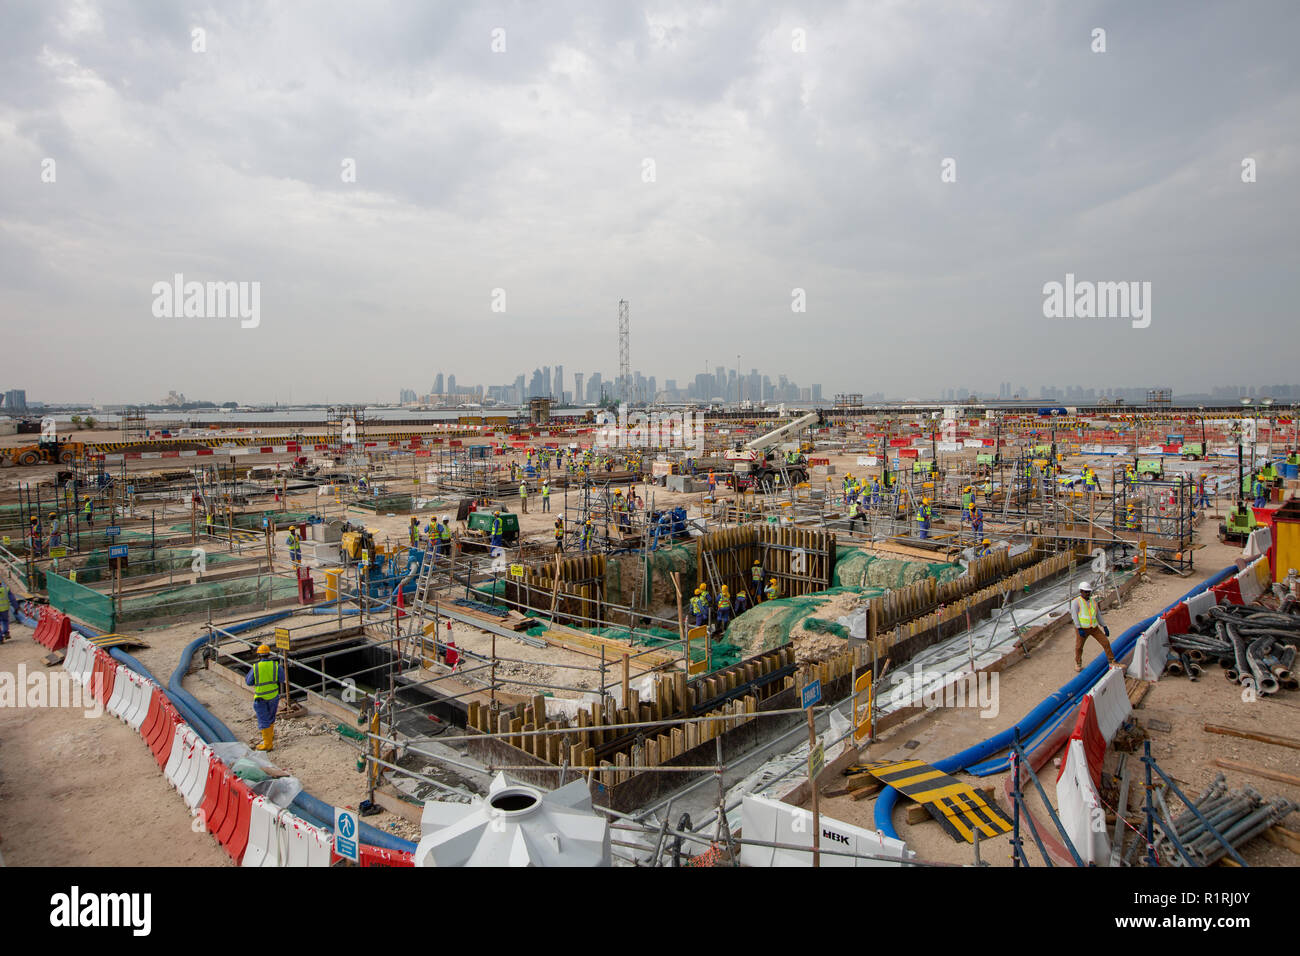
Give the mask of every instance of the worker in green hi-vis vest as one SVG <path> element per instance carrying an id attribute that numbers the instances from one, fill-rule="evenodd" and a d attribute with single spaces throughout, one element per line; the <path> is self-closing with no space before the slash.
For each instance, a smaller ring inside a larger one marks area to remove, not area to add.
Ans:
<path id="1" fill-rule="evenodd" d="M 257 649 L 257 659 L 246 675 L 245 683 L 253 687 L 255 692 L 254 711 L 263 742 L 254 748 L 259 751 L 272 751 L 274 741 L 274 723 L 281 693 L 282 671 L 280 663 L 271 656 L 271 648 L 263 643 Z"/>

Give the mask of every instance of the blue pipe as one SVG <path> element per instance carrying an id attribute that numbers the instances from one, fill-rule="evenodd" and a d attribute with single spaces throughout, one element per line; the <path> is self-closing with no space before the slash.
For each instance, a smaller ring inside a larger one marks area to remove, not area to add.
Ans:
<path id="1" fill-rule="evenodd" d="M 981 762 L 1010 747 L 1018 731 L 1026 750 L 1032 749 L 1028 739 L 1055 715 L 1059 724 L 1061 712 L 1079 700 L 1103 674 L 1107 665 L 1102 658 L 1096 658 L 1079 674 L 1045 699 L 1016 724 L 962 751 L 934 763 L 935 769 L 951 774 L 970 766 L 972 774 L 983 768 L 984 775 L 998 771 L 979 766 Z M 892 814 L 900 792 L 887 786 L 875 802 L 874 821 L 876 829 L 885 835 L 895 839 L 900 839 L 892 824 Z M 1113 648 L 1117 660 L 1131 650 L 1141 632 L 1151 625 L 1159 615 L 1154 615 L 1127 629 Z M 1160 613 L 1165 613 L 1196 594 L 1219 583 L 1238 571 L 1232 565 L 1200 583 Z M 1001 757 L 996 762 L 1006 769 L 1008 759 Z"/>
<path id="2" fill-rule="evenodd" d="M 188 705 L 189 709 L 197 714 L 202 710 L 202 705 L 183 686 L 183 679 L 189 670 L 194 652 L 208 642 L 208 636 L 204 635 L 196 639 L 184 648 L 177 667 L 170 676 L 167 687 L 175 702 L 183 702 Z M 221 720 L 207 711 L 203 711 L 200 719 L 207 727 L 215 739 L 234 740 L 235 736 Z"/>

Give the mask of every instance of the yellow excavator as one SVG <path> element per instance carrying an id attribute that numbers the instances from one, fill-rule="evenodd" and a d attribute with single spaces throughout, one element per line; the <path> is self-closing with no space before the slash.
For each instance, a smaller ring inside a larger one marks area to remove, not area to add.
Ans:
<path id="1" fill-rule="evenodd" d="M 51 464 L 71 464 L 75 458 L 85 455 L 86 445 L 82 442 L 52 439 L 42 439 L 33 444 L 0 449 L 0 466 L 9 467 L 14 465 L 31 466 L 44 463 Z"/>

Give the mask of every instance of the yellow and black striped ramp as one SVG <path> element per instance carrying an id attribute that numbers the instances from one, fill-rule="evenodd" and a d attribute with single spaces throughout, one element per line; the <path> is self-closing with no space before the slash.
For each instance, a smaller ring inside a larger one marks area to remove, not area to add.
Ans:
<path id="1" fill-rule="evenodd" d="M 1012 823 L 1001 809 L 989 803 L 970 786 L 920 760 L 868 764 L 865 768 L 881 782 L 898 790 L 912 800 L 924 806 L 940 824 L 955 840 L 973 843 L 975 830 L 979 831 L 983 840 L 1011 831 Z"/>
<path id="2" fill-rule="evenodd" d="M 148 648 L 150 645 L 136 637 L 114 633 L 109 633 L 88 638 L 89 642 L 97 647 L 106 648 L 115 646 L 124 647 L 141 647 Z"/>

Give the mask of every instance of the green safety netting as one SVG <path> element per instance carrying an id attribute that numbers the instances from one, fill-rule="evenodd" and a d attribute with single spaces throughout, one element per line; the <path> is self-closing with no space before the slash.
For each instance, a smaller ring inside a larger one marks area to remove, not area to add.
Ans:
<path id="1" fill-rule="evenodd" d="M 268 510 L 263 512 L 248 512 L 234 515 L 233 526 L 238 529 L 261 531 L 263 517 L 274 519 L 278 528 L 286 528 L 291 524 L 300 524 L 307 523 L 315 517 L 313 512 Z M 169 526 L 169 530 L 190 533 L 192 524 L 188 521 Z M 219 513 L 213 519 L 223 530 L 226 526 L 226 515 Z M 204 514 L 200 511 L 198 520 L 201 531 L 204 524 Z"/>
<path id="2" fill-rule="evenodd" d="M 44 577 L 50 604 L 57 609 L 97 629 L 108 632 L 115 631 L 116 624 L 112 597 L 101 593 L 53 572 L 47 572 Z"/>
<path id="3" fill-rule="evenodd" d="M 832 579 L 833 585 L 847 587 L 870 587 L 896 589 L 906 586 L 926 577 L 934 578 L 939 583 L 955 579 L 963 573 L 961 566 L 955 563 L 931 562 L 885 558 L 862 549 L 838 548 Z"/>
<path id="4" fill-rule="evenodd" d="M 846 636 L 837 630 L 842 627 L 833 619 L 848 612 L 849 606 L 886 592 L 886 587 L 860 588 L 833 587 L 815 594 L 765 601 L 748 609 L 733 620 L 726 633 L 728 639 L 743 649 L 744 656 L 750 656 L 785 645 L 799 629 L 810 632 Z M 839 596 L 847 596 L 849 600 L 838 600 Z"/>
<path id="5" fill-rule="evenodd" d="M 117 618 L 119 624 L 136 624 L 166 618 L 212 611 L 262 606 L 278 601 L 295 599 L 297 595 L 297 582 L 291 579 L 262 577 L 237 579 L 182 586 L 144 595 L 123 598 Z"/>

